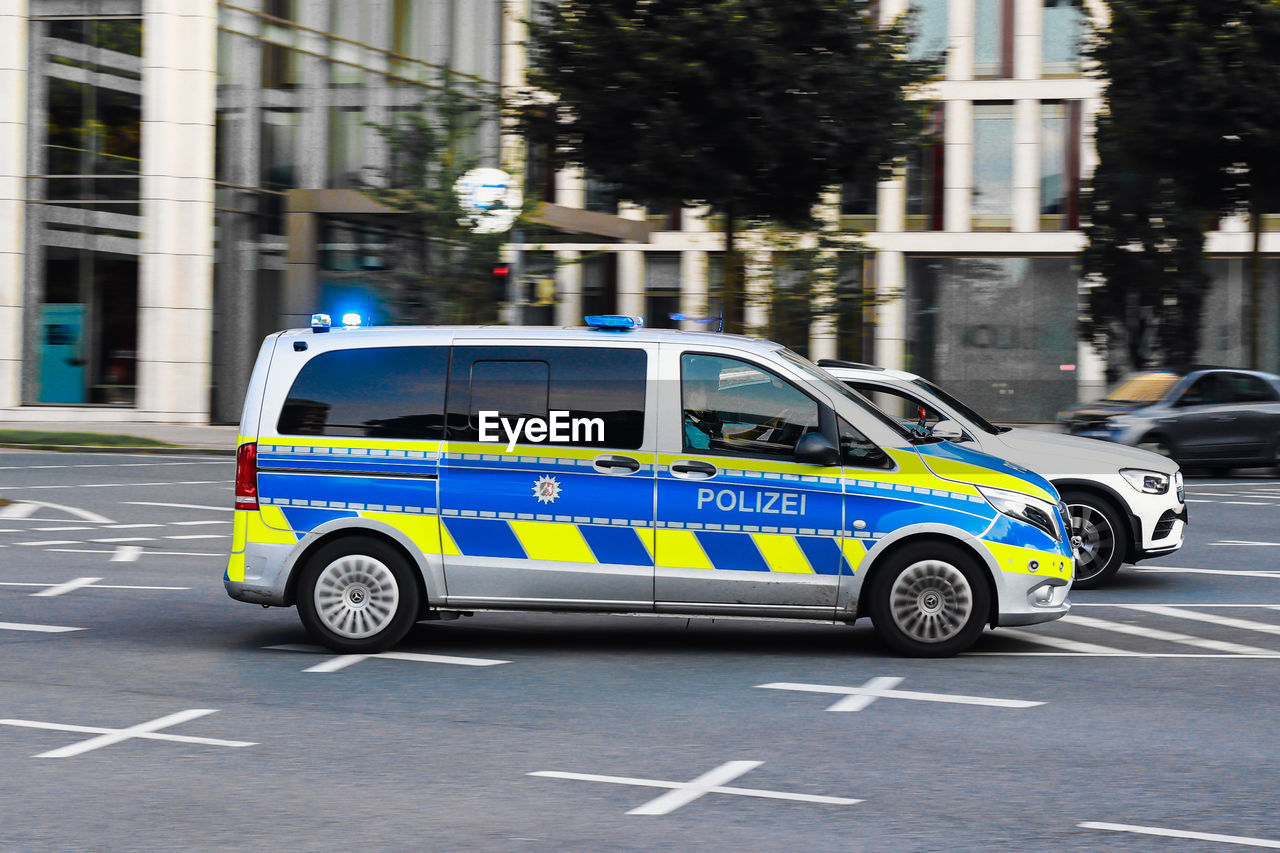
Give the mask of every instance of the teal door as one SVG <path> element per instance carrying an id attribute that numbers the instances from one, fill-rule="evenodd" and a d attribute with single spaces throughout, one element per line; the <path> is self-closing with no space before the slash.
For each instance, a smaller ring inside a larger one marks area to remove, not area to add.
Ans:
<path id="1" fill-rule="evenodd" d="M 77 303 L 47 304 L 41 307 L 40 328 L 41 354 L 39 401 L 46 403 L 87 403 L 85 388 L 85 362 L 83 341 L 85 305 Z"/>

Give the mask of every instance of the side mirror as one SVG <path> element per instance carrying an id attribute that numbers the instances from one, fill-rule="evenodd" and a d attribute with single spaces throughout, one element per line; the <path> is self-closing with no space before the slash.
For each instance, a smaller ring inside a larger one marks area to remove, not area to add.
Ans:
<path id="1" fill-rule="evenodd" d="M 950 441 L 956 441 L 963 440 L 964 436 L 963 429 L 953 421 L 949 420 L 941 420 L 933 426 L 931 433 L 932 436 Z"/>
<path id="2" fill-rule="evenodd" d="M 817 432 L 811 432 L 802 436 L 797 443 L 795 449 L 795 458 L 797 462 L 827 467 L 838 464 L 840 456 L 839 452 L 826 436 Z"/>

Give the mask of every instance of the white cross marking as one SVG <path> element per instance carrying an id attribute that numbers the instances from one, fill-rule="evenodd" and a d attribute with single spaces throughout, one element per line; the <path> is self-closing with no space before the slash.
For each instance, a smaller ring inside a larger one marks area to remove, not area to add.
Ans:
<path id="1" fill-rule="evenodd" d="M 73 590 L 83 588 L 106 589 L 145 590 L 189 590 L 191 587 L 167 586 L 128 585 L 111 585 L 94 583 L 102 578 L 80 578 L 61 584 L 50 584 L 38 582 L 0 582 L 0 586 L 25 587 L 45 587 L 43 591 L 32 593 L 32 596 L 47 596 L 60 595 Z"/>
<path id="2" fill-rule="evenodd" d="M 723 784 L 736 778 L 761 765 L 761 761 L 730 761 L 686 783 L 638 778 L 550 771 L 537 771 L 526 774 L 542 777 L 672 789 L 668 792 L 626 813 L 630 815 L 660 815 L 667 814 L 696 800 L 709 793 L 714 793 L 826 804 L 849 805 L 860 803 L 860 799 L 791 793 L 748 788 L 730 787 Z"/>
<path id="3" fill-rule="evenodd" d="M 890 698 L 947 703 L 1023 709 L 1043 705 L 1043 702 L 990 698 L 950 694 L 927 693 L 892 689 L 904 679 L 898 678 L 873 678 L 861 687 L 790 683 L 770 683 L 756 686 L 761 688 L 800 691 L 841 695 L 847 697 L 828 707 L 827 711 L 850 712 L 862 710 L 877 698 Z"/>
<path id="4" fill-rule="evenodd" d="M 502 660 L 389 651 L 375 654 L 349 654 L 337 656 L 303 670 L 303 672 L 316 672 L 325 673 L 339 671 L 367 659 L 385 659 L 469 666 L 492 666 L 511 662 Z M 264 647 L 268 649 L 309 653 L 322 653 L 328 650 L 321 647 L 302 644 L 284 644 Z"/>
<path id="5" fill-rule="evenodd" d="M 140 546 L 128 545 L 121 545 L 116 548 L 108 562 L 130 562 L 137 561 L 143 550 Z"/>
<path id="6" fill-rule="evenodd" d="M 157 733 L 162 729 L 216 712 L 216 709 L 189 709 L 122 729 L 79 726 L 28 720 L 0 719 L 0 724 L 30 728 L 98 734 L 98 736 L 36 755 L 37 758 L 60 758 L 71 757 L 130 739 L 140 738 L 176 742 L 232 747 L 242 747 L 256 745 L 252 742 L 246 742 Z"/>
<path id="7" fill-rule="evenodd" d="M 79 588 L 90 586 L 103 579 L 99 577 L 81 577 L 59 584 L 53 585 L 49 585 L 44 589 L 38 592 L 31 594 L 35 597 L 56 597 Z"/>

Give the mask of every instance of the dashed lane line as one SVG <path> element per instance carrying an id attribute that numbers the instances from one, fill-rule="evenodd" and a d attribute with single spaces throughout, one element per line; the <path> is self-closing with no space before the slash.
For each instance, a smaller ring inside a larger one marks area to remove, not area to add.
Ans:
<path id="1" fill-rule="evenodd" d="M 227 465 L 231 464 L 231 460 L 214 460 L 210 459 L 205 461 L 177 462 L 150 462 L 91 464 L 13 466 L 0 466 L 0 470 L 20 470 L 24 471 L 33 470 L 69 469 L 100 468 L 153 467 L 203 465 L 220 464 Z"/>
<path id="2" fill-rule="evenodd" d="M 170 523 L 177 526 L 192 526 L 218 524 L 229 524 L 233 522 L 228 519 L 215 519 L 213 520 L 176 521 L 172 522 Z"/>
<path id="3" fill-rule="evenodd" d="M 38 540 L 40 541 L 17 542 L 11 544 L 22 546 L 48 546 L 57 545 L 78 544 L 78 540 Z"/>
<path id="4" fill-rule="evenodd" d="M 213 539 L 222 539 L 227 538 L 232 534 L 192 534 L 190 535 L 175 535 L 163 537 L 168 540 L 190 540 Z"/>
<path id="5" fill-rule="evenodd" d="M 164 525 L 156 523 L 132 523 L 130 524 L 121 524 L 107 525 L 106 529 L 115 529 L 119 530 L 126 529 L 136 529 L 160 527 Z"/>
<path id="6" fill-rule="evenodd" d="M 31 531 L 38 532 L 66 532 L 88 530 L 93 530 L 98 528 L 84 526 L 74 526 L 70 527 L 39 527 L 31 528 Z"/>
<path id="7" fill-rule="evenodd" d="M 1011 637 L 1026 642 L 1060 650 L 1084 654 L 1124 656 L 1130 653 L 1120 649 L 1043 634 L 1016 629 L 1001 629 L 998 634 L 992 635 L 999 637 Z"/>
<path id="8" fill-rule="evenodd" d="M 137 483 L 139 482 L 88 483 L 49 484 L 39 485 L 0 485 L 0 490 L 22 491 L 40 489 L 89 488 L 127 487 L 131 488 L 188 485 L 223 484 L 225 480 L 220 479 L 211 481 L 189 481 L 151 482 Z"/>
<path id="9" fill-rule="evenodd" d="M 1139 567 L 1132 570 L 1141 573 L 1185 573 L 1264 578 L 1280 578 L 1280 571 L 1252 570 L 1231 570 L 1167 567 L 1156 567 Z"/>
<path id="10" fill-rule="evenodd" d="M 225 560 L 228 556 L 226 552 L 213 553 L 203 552 L 143 550 L 139 547 L 139 554 L 145 554 L 149 556 L 217 557 Z M 49 552 L 68 553 L 103 554 L 112 555 L 118 553 L 118 550 L 55 548 L 48 548 Z"/>
<path id="11" fill-rule="evenodd" d="M 44 633 L 61 633 L 85 630 L 83 628 L 63 626 L 20 623 L 0 622 L 0 630 L 5 630 Z"/>
<path id="12" fill-rule="evenodd" d="M 1186 839 L 1242 845 L 1266 849 L 1280 849 L 1280 841 L 1241 836 L 1168 829 L 1158 827 L 1100 822 L 1084 822 L 1077 824 L 1079 828 L 1148 835 L 1161 837 Z"/>
<path id="13" fill-rule="evenodd" d="M 89 540 L 93 542 L 106 544 L 132 542 L 155 541 L 154 537 L 116 537 L 112 538 L 102 538 Z"/>
<path id="14" fill-rule="evenodd" d="M 164 507 L 186 509 L 194 509 L 225 512 L 234 512 L 234 507 L 224 506 L 193 505 L 191 504 L 130 501 L 125 503 L 131 505 Z"/>
<path id="15" fill-rule="evenodd" d="M 1276 656 L 1277 651 L 1217 640 L 1206 639 L 1179 633 L 1099 619 L 1091 617 L 1070 614 L 1063 617 L 1061 622 L 1166 642 L 1171 642 L 1228 654 L 1267 655 Z"/>
<path id="16" fill-rule="evenodd" d="M 1225 627 L 1274 635 L 1280 635 L 1280 625 L 1271 624 L 1195 611 L 1183 608 L 1169 608 L 1156 605 L 1127 605 L 1126 609 L 1147 613 L 1212 624 Z"/>

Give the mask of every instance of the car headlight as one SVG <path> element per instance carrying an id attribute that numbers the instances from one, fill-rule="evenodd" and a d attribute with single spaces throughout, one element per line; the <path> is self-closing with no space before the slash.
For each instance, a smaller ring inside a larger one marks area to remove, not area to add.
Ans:
<path id="1" fill-rule="evenodd" d="M 1141 469 L 1121 469 L 1119 473 L 1135 490 L 1149 494 L 1164 494 L 1168 492 L 1170 484 L 1170 476 L 1158 472 Z"/>
<path id="2" fill-rule="evenodd" d="M 987 501 L 1002 514 L 1030 524 L 1040 529 L 1057 541 L 1061 541 L 1061 532 L 1054 520 L 1057 510 L 1056 506 L 1050 502 L 1008 490 L 977 486 L 978 490 Z"/>
<path id="3" fill-rule="evenodd" d="M 1136 423 L 1138 419 L 1129 415 L 1117 415 L 1108 418 L 1106 424 L 1108 428 L 1115 430 L 1121 430 L 1129 428 Z"/>

